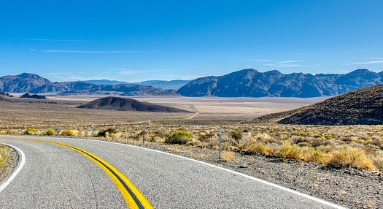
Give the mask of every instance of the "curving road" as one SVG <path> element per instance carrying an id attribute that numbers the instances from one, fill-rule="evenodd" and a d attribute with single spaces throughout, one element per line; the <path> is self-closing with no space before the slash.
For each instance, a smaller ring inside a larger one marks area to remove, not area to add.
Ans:
<path id="1" fill-rule="evenodd" d="M 26 162 L 24 166 L 14 179 L 0 194 L 0 208 L 128 208 L 129 200 L 127 196 L 134 196 L 135 188 L 145 197 L 144 199 L 136 198 L 139 203 L 130 205 L 131 208 L 139 207 L 150 208 L 150 204 L 155 208 L 335 208 L 339 206 L 268 183 L 254 178 L 196 161 L 169 154 L 133 146 L 92 140 L 43 137 L 9 136 L 0 136 L 0 143 L 5 143 L 17 147 L 24 152 Z M 112 173 L 118 173 L 127 177 L 126 181 L 135 184 L 126 189 L 122 185 L 126 180 L 120 180 Z M 131 195 L 127 192 L 130 188 L 133 192 Z M 144 203 L 146 197 L 148 204 Z"/>

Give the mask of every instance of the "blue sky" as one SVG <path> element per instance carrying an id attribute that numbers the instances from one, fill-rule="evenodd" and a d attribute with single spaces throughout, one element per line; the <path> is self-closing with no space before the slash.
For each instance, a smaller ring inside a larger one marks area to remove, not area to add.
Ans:
<path id="1" fill-rule="evenodd" d="M 253 68 L 262 72 L 276 69 L 284 73 L 298 72 L 311 73 L 346 73 L 359 68 L 365 68 L 377 72 L 383 71 L 383 1 L 379 0 L 252 0 L 192 0 L 130 1 L 46 0 L 32 1 L 22 0 L 1 0 L 0 5 L 0 75 L 13 75 L 25 72 L 38 74 L 54 81 L 61 81 L 95 79 L 112 79 L 132 82 L 157 79 L 165 80 L 180 79 L 190 79 L 210 75 L 221 75 L 246 68 Z"/>

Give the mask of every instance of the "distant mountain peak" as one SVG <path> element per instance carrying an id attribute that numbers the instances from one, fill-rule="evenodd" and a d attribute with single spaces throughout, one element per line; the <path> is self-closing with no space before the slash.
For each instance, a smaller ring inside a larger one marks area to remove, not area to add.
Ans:
<path id="1" fill-rule="evenodd" d="M 34 78 L 34 79 L 38 78 L 42 78 L 42 77 L 36 74 L 28 73 L 23 73 L 18 75 L 17 76 L 17 77 L 24 78 Z"/>
<path id="2" fill-rule="evenodd" d="M 376 72 L 369 71 L 368 69 L 367 69 L 359 69 L 355 70 L 347 74 L 358 75 L 373 74 Z"/>

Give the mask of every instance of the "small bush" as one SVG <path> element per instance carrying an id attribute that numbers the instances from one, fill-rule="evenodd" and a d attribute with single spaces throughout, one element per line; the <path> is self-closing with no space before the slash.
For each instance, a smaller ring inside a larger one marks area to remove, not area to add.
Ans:
<path id="1" fill-rule="evenodd" d="M 203 131 L 199 133 L 198 136 L 198 140 L 202 142 L 208 142 L 211 140 L 209 139 L 215 136 L 215 134 Z"/>
<path id="2" fill-rule="evenodd" d="M 238 142 L 238 141 L 242 139 L 242 137 L 243 137 L 241 132 L 236 131 L 232 131 L 231 133 L 230 131 L 230 137 Z"/>
<path id="3" fill-rule="evenodd" d="M 193 135 L 192 134 L 188 132 L 183 130 L 179 130 L 179 131 L 172 132 L 167 138 L 165 141 L 166 143 L 175 144 L 185 144 L 193 139 Z"/>
<path id="4" fill-rule="evenodd" d="M 272 149 L 266 146 L 261 143 L 254 143 L 256 144 L 251 144 L 246 147 L 246 151 L 250 153 L 258 153 L 262 154 L 269 155 L 273 153 Z"/>
<path id="5" fill-rule="evenodd" d="M 299 146 L 295 145 L 291 145 L 291 143 L 285 143 L 285 145 L 284 145 L 276 152 L 276 156 L 278 156 L 284 158 L 288 158 L 297 160 L 301 159 L 300 155 L 301 151 L 301 148 Z"/>
<path id="6" fill-rule="evenodd" d="M 373 163 L 367 156 L 364 150 L 360 149 L 361 148 L 345 147 L 340 148 L 342 149 L 337 150 L 333 153 L 332 157 L 329 163 L 331 165 L 340 166 L 355 167 L 360 169 L 371 170 L 375 170 L 376 168 Z"/>
<path id="7" fill-rule="evenodd" d="M 320 163 L 327 164 L 329 160 L 329 155 L 324 153 L 321 149 L 317 148 L 310 147 L 303 149 L 300 156 L 305 161 L 319 162 Z"/>
<path id="8" fill-rule="evenodd" d="M 381 172 L 383 172 L 383 152 L 381 152 L 376 155 L 372 157 L 372 160 L 376 168 Z"/>
<path id="9" fill-rule="evenodd" d="M 221 159 L 227 162 L 231 162 L 233 161 L 235 157 L 235 153 L 233 152 L 229 152 L 223 151 L 221 154 Z"/>
<path id="10" fill-rule="evenodd" d="M 30 135 L 35 135 L 39 134 L 39 131 L 33 128 L 27 128 L 25 132 L 25 134 Z"/>
<path id="11" fill-rule="evenodd" d="M 49 129 L 45 131 L 44 134 L 45 135 L 52 136 L 56 134 L 56 131 L 53 129 Z"/>
<path id="12" fill-rule="evenodd" d="M 111 135 L 112 134 L 116 134 L 117 132 L 118 131 L 114 128 L 107 128 L 109 129 L 99 131 L 97 136 L 100 137 L 106 137 Z"/>
<path id="13" fill-rule="evenodd" d="M 67 129 L 69 130 L 65 130 L 62 134 L 62 135 L 67 136 L 77 136 L 79 132 L 79 131 L 72 129 Z"/>

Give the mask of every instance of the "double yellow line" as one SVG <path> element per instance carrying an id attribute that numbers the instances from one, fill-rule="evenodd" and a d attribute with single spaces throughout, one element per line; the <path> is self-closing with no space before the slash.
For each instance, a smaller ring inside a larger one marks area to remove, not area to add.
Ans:
<path id="1" fill-rule="evenodd" d="M 127 205 L 130 209 L 151 209 L 153 208 L 146 198 L 143 195 L 126 177 L 110 164 L 93 154 L 82 149 L 70 145 L 52 141 L 41 140 L 35 139 L 37 140 L 33 140 L 25 139 L 27 140 L 53 144 L 65 147 L 73 150 L 83 155 L 98 165 L 112 180 L 120 192 L 125 201 Z"/>

